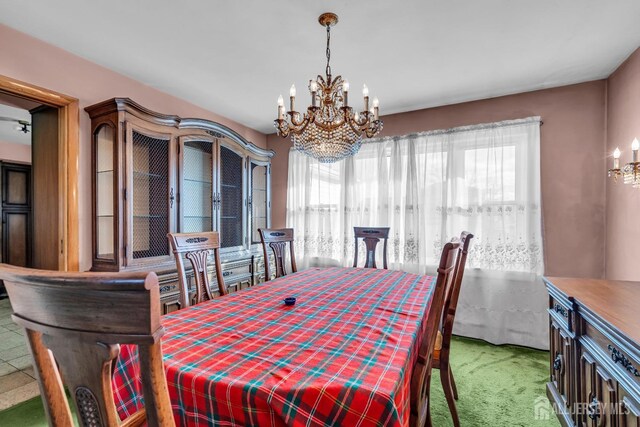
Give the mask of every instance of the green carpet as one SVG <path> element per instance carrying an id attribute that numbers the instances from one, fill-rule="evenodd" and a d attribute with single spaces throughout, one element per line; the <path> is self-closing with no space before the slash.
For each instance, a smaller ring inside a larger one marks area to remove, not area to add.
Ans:
<path id="1" fill-rule="evenodd" d="M 462 427 L 493 427 L 530 426 L 537 427 L 560 426 L 555 416 L 552 412 L 548 420 L 539 420 L 534 417 L 534 405 L 545 397 L 545 385 L 548 375 L 548 353 L 515 346 L 494 346 L 481 341 L 455 337 L 452 346 L 452 366 L 459 390 L 458 410 Z M 0 427 L 45 427 L 47 424 L 40 398 L 36 398 L 0 413 Z M 436 369 L 433 376 L 431 409 L 433 413 L 433 423 L 435 427 L 447 427 L 453 425 L 441 387 L 439 373 Z"/>
<path id="2" fill-rule="evenodd" d="M 551 408 L 546 399 L 546 385 L 549 373 L 549 352 L 514 346 L 494 346 L 482 341 L 457 337 L 453 338 L 451 354 L 451 363 L 458 390 L 457 408 L 462 427 L 500 427 L 523 426 L 544 427 L 560 425 L 554 413 L 547 413 L 549 419 L 535 419 L 535 406 L 545 405 L 542 410 Z M 434 427 L 444 427 L 453 426 L 447 404 L 442 390 L 439 371 L 434 369 L 432 377 L 431 397 L 432 419 Z"/>

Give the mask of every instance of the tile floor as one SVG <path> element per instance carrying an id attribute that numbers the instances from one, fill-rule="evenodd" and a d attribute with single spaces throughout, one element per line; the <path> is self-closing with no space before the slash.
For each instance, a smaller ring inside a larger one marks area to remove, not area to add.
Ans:
<path id="1" fill-rule="evenodd" d="M 1 299 L 0 304 L 0 411 L 39 395 L 39 391 L 32 365 L 31 357 L 27 347 L 24 332 L 19 326 L 12 322 L 11 317 L 12 310 L 8 299 Z"/>

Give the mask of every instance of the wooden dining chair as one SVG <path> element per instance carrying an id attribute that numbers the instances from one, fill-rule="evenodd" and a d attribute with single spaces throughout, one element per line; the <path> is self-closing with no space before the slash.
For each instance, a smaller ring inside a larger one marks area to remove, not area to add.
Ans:
<path id="1" fill-rule="evenodd" d="M 292 228 L 286 228 L 282 229 L 258 229 L 261 239 L 263 250 L 265 270 L 265 281 L 271 280 L 270 266 L 267 246 L 273 250 L 275 265 L 275 278 L 287 275 L 286 262 L 286 249 L 287 243 L 289 247 L 291 266 L 292 272 L 297 272 L 293 243 L 294 239 L 294 232 Z"/>
<path id="2" fill-rule="evenodd" d="M 455 427 L 460 427 L 460 422 L 455 402 L 458 398 L 457 389 L 450 365 L 450 347 L 455 316 L 470 243 L 474 235 L 465 231 L 461 233 L 459 251 L 456 262 L 454 278 L 452 284 L 445 297 L 442 313 L 440 328 L 437 335 L 432 362 L 433 368 L 439 369 L 442 386 L 449 408 L 452 418 Z"/>
<path id="3" fill-rule="evenodd" d="M 390 227 L 354 227 L 354 233 L 355 245 L 354 250 L 355 251 L 353 268 L 357 267 L 358 261 L 359 243 L 359 239 L 363 239 L 366 249 L 365 263 L 364 268 L 377 268 L 376 263 L 375 256 L 377 244 L 379 243 L 380 239 L 384 239 L 383 250 L 383 268 L 387 270 L 387 246 Z"/>
<path id="4" fill-rule="evenodd" d="M 223 279 L 219 250 L 220 246 L 219 232 L 197 232 L 195 233 L 168 233 L 168 237 L 176 260 L 179 282 L 180 300 L 180 308 L 184 308 L 194 304 L 213 299 L 208 269 L 209 257 L 213 255 L 218 290 L 220 296 L 228 295 L 228 291 Z M 195 298 L 191 297 L 188 280 L 184 263 L 184 258 L 190 261 L 195 281 Z"/>
<path id="5" fill-rule="evenodd" d="M 410 409 L 411 413 L 410 426 L 415 427 L 432 426 L 430 408 L 430 387 L 432 367 L 432 359 L 439 325 L 447 291 L 452 284 L 454 276 L 458 251 L 460 244 L 458 238 L 444 244 L 438 268 L 438 273 L 430 305 L 422 326 L 423 336 L 418 352 L 418 357 L 413 367 L 410 396 Z"/>
<path id="6" fill-rule="evenodd" d="M 160 319 L 160 301 L 158 279 L 154 273 L 67 273 L 28 269 L 0 264 L 0 280 L 4 281 L 14 313 L 11 319 L 25 329 L 45 410 L 50 426 L 61 427 L 74 427 L 73 417 L 65 393 L 66 386 L 74 402 L 79 424 L 83 426 L 136 426 L 146 423 L 151 426 L 175 426 L 163 364 L 161 342 L 164 331 Z M 112 369 L 120 351 L 120 344 L 138 345 L 140 369 L 145 407 L 121 422 L 116 409 L 112 387 Z"/>

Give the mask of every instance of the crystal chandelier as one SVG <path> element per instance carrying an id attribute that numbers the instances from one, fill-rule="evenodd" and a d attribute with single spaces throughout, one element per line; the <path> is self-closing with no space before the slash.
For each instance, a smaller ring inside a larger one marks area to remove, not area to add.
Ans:
<path id="1" fill-rule="evenodd" d="M 274 122 L 278 135 L 284 138 L 290 135 L 293 142 L 294 148 L 324 163 L 331 163 L 356 154 L 361 146 L 363 135 L 370 139 L 382 130 L 383 124 L 379 117 L 379 103 L 377 98 L 373 99 L 371 109 L 369 105 L 369 95 L 367 86 L 363 85 L 364 110 L 360 112 L 354 111 L 348 103 L 349 83 L 340 76 L 332 78 L 330 63 L 330 28 L 339 22 L 336 14 L 324 13 L 319 18 L 319 23 L 326 28 L 327 36 L 326 59 L 327 57 L 326 77 L 318 75 L 316 80 L 310 80 L 308 87 L 311 95 L 311 103 L 305 114 L 295 111 L 296 87 L 292 85 L 290 91 L 290 110 L 286 114 L 282 95 L 278 99 L 278 117 Z"/>
<path id="2" fill-rule="evenodd" d="M 624 184 L 630 184 L 635 188 L 640 188 L 640 163 L 638 159 L 638 154 L 640 147 L 640 143 L 636 137 L 632 143 L 632 162 L 628 163 L 621 169 L 620 166 L 620 161 L 621 151 L 617 147 L 613 154 L 613 168 L 608 170 L 608 176 L 614 178 L 614 181 L 617 181 L 618 177 L 622 176 Z"/>

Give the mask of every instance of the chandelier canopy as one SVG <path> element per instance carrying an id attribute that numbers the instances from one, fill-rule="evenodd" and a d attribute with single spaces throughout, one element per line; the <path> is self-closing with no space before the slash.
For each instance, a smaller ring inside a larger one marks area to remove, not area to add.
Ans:
<path id="1" fill-rule="evenodd" d="M 330 28 L 338 22 L 338 16 L 332 13 L 324 13 L 319 18 L 319 23 L 327 29 L 327 42 L 326 53 L 327 61 L 325 78 L 319 74 L 315 80 L 310 80 L 308 88 L 311 95 L 311 104 L 305 113 L 295 111 L 296 87 L 292 85 L 290 91 L 290 111 L 285 113 L 284 101 L 281 95 L 278 99 L 278 117 L 274 122 L 278 135 L 284 138 L 290 135 L 294 148 L 324 163 L 331 163 L 356 154 L 361 146 L 363 135 L 370 139 L 382 130 L 383 123 L 379 118 L 379 103 L 377 98 L 373 99 L 371 108 L 369 104 L 369 95 L 367 86 L 363 85 L 364 108 L 362 112 L 355 111 L 348 103 L 349 83 L 340 76 L 332 78 L 330 63 Z"/>

